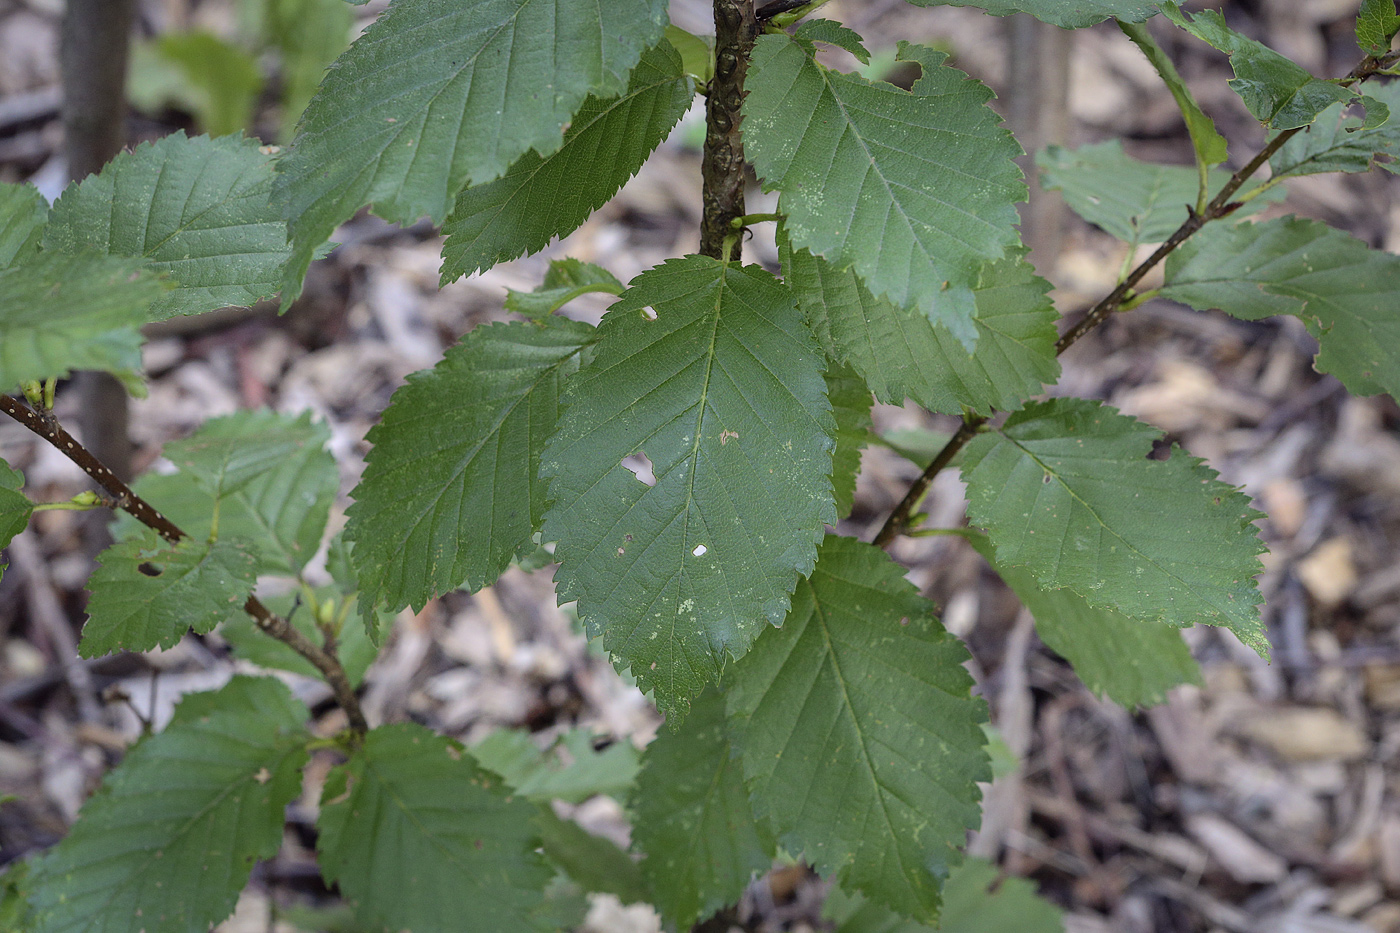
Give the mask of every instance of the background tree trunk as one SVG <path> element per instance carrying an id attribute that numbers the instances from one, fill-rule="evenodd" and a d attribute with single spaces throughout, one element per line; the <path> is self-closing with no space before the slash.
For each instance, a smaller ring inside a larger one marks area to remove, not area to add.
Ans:
<path id="1" fill-rule="evenodd" d="M 1023 241 L 1031 249 L 1030 260 L 1040 274 L 1051 277 L 1059 252 L 1064 216 L 1063 202 L 1058 195 L 1048 194 L 1041 189 L 1034 163 L 1034 153 L 1048 144 L 1065 144 L 1070 124 L 1068 100 L 1070 56 L 1074 33 L 1041 22 L 1026 14 L 1018 14 L 1007 19 L 1007 123 L 1027 151 L 1022 163 L 1030 189 L 1030 201 L 1021 207 Z"/>
<path id="2" fill-rule="evenodd" d="M 81 179 L 100 170 L 124 146 L 126 102 L 125 89 L 131 29 L 134 21 L 135 0 L 68 0 L 62 24 L 60 58 L 63 87 L 64 150 L 70 179 Z M 82 372 L 73 381 L 81 409 L 79 425 L 84 444 L 124 482 L 131 480 L 132 452 L 128 431 L 128 404 L 126 391 L 116 379 L 106 373 Z M 112 540 L 106 526 L 107 514 L 93 512 L 85 526 L 88 551 L 94 554 Z"/>

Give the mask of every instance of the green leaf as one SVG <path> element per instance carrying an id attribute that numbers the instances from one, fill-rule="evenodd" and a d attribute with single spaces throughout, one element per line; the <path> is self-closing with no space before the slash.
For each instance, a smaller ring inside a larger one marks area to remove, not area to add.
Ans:
<path id="1" fill-rule="evenodd" d="M 544 519 L 543 540 L 556 542 L 558 600 L 578 600 L 579 617 L 620 665 L 628 665 L 644 690 L 653 690 L 662 711 L 682 717 L 689 699 L 718 676 L 728 657 L 743 655 L 766 621 L 780 623 L 798 573 L 810 572 L 824 523 L 836 522 L 830 482 L 833 423 L 822 374 L 823 358 L 782 283 L 764 270 L 693 256 L 668 262 L 640 275 L 600 324 L 597 357 L 569 383 L 559 429 L 546 446 L 539 475 L 550 478 L 553 506 Z M 650 459 L 656 479 L 649 487 L 623 461 L 638 453 Z"/>
<path id="2" fill-rule="evenodd" d="M 756 43 L 744 108 L 746 149 L 766 190 L 777 189 L 787 232 L 795 246 L 827 259 L 838 269 L 853 268 L 873 294 L 945 324 L 967 346 L 976 339 L 973 291 L 983 264 L 1000 258 L 1018 242 L 1016 202 L 1027 197 L 1020 170 L 1013 161 L 1022 151 L 987 103 L 993 95 L 988 87 L 943 64 L 946 54 L 901 43 L 900 58 L 918 63 L 923 73 L 910 91 L 825 68 L 812 59 L 809 46 L 780 35 L 764 35 Z"/>
<path id="3" fill-rule="evenodd" d="M 1314 78 L 1308 71 L 1277 52 L 1230 29 L 1219 11 L 1206 10 L 1187 16 L 1171 0 L 1163 0 L 1159 8 L 1177 26 L 1229 56 L 1235 77 L 1228 82 L 1255 117 L 1266 126 L 1279 130 L 1306 126 L 1333 102 L 1351 100 L 1356 93 L 1340 85 Z"/>
<path id="4" fill-rule="evenodd" d="M 80 656 L 91 658 L 121 650 L 139 651 L 172 647 L 190 628 L 200 635 L 210 632 L 220 622 L 239 612 L 254 586 L 256 559 L 243 541 L 224 538 L 213 544 L 189 538 L 170 545 L 150 531 L 108 547 L 98 558 L 99 566 L 91 576 L 88 615 L 79 647 Z"/>
<path id="5" fill-rule="evenodd" d="M 547 858 L 587 891 L 613 894 L 625 904 L 648 901 L 649 892 L 639 867 L 629 854 L 612 841 L 590 833 L 573 820 L 560 819 L 547 804 L 539 808 L 534 820 L 540 831 L 543 850 Z"/>
<path id="6" fill-rule="evenodd" d="M 661 731 L 646 749 L 632 804 L 635 815 L 632 843 L 646 856 L 641 867 L 650 889 L 650 900 L 676 930 L 685 930 L 727 904 L 736 902 L 754 875 L 771 867 L 776 850 L 772 830 L 755 819 L 743 779 L 742 768 L 727 732 L 723 695 L 713 687 L 699 695 L 680 731 Z"/>
<path id="7" fill-rule="evenodd" d="M 936 621 L 933 604 L 919 596 L 884 552 L 850 538 L 828 537 L 811 578 L 799 584 L 792 610 L 781 629 L 768 631 L 736 666 L 728 686 L 735 745 L 740 749 L 756 812 L 773 822 L 783 847 L 802 853 L 819 870 L 903 914 L 931 922 L 938 913 L 941 883 L 980 817 L 978 781 L 991 780 L 984 733 L 985 703 L 969 694 L 973 682 L 963 667 L 968 651 Z"/>
<path id="8" fill-rule="evenodd" d="M 32 185 L 0 183 L 0 270 L 6 269 L 21 259 L 28 259 L 37 253 L 48 213 L 48 206 L 42 195 Z"/>
<path id="9" fill-rule="evenodd" d="M 1358 173 L 1369 170 L 1373 163 L 1394 173 L 1400 166 L 1394 161 L 1400 154 L 1400 121 L 1391 119 L 1378 126 L 1367 127 L 1373 112 L 1381 108 L 1394 112 L 1400 111 L 1400 81 L 1368 86 L 1368 94 L 1361 99 L 1367 108 L 1367 121 L 1344 115 L 1346 104 L 1336 103 L 1320 114 L 1317 120 L 1304 131 L 1291 137 L 1270 160 L 1273 177 L 1282 177 L 1334 172 Z"/>
<path id="10" fill-rule="evenodd" d="M 601 793 L 623 798 L 639 770 L 638 751 L 627 740 L 615 742 L 600 751 L 594 750 L 592 734 L 585 729 L 573 729 L 561 736 L 547 749 L 540 749 L 527 731 L 512 729 L 497 729 L 471 748 L 471 754 L 480 765 L 499 774 L 516 793 L 537 802 L 547 802 L 556 798 L 575 805 Z"/>
<path id="11" fill-rule="evenodd" d="M 1156 12 L 1157 4 L 1154 0 L 1077 0 L 1071 4 L 1063 0 L 909 0 L 913 5 L 925 7 L 945 5 L 980 8 L 994 15 L 1005 16 L 1025 12 L 1047 23 L 1066 28 L 1081 28 L 1090 26 L 1109 18 L 1115 18 L 1127 22 L 1142 22 Z"/>
<path id="12" fill-rule="evenodd" d="M 838 519 L 848 517 L 853 507 L 863 450 L 873 439 L 873 429 L 871 417 L 872 401 L 870 389 L 857 373 L 847 365 L 828 363 L 825 379 L 836 423 L 836 446 L 833 455 L 833 489 Z"/>
<path id="13" fill-rule="evenodd" d="M 1037 631 L 1047 646 L 1068 660 L 1090 691 L 1130 708 L 1145 707 L 1164 702 L 1168 690 L 1183 683 L 1201 684 L 1201 672 L 1178 628 L 1160 623 L 1142 621 L 1108 609 L 1094 607 L 1069 589 L 1044 590 L 1028 570 L 998 563 L 995 550 L 985 536 L 973 533 L 968 539 L 1000 575 L 1034 617 Z"/>
<path id="14" fill-rule="evenodd" d="M 1170 58 L 1152 37 L 1146 26 L 1119 21 L 1118 25 L 1123 32 L 1144 54 L 1167 86 L 1183 115 L 1197 158 L 1198 165 L 1207 167 L 1225 162 L 1227 158 L 1227 142 L 1216 129 L 1214 123 L 1201 109 L 1188 87 L 1180 76 Z"/>
<path id="15" fill-rule="evenodd" d="M 32 926 L 29 919 L 30 915 L 29 897 L 27 892 L 30 866 L 28 861 L 17 859 L 8 864 L 0 875 L 0 928 L 15 933 L 30 933 Z"/>
<path id="16" fill-rule="evenodd" d="M 26 528 L 34 505 L 21 491 L 24 481 L 23 475 L 10 467 L 4 460 L 0 458 L 0 549 L 7 547 L 14 537 Z M 2 577 L 5 565 L 0 561 L 0 577 Z"/>
<path id="17" fill-rule="evenodd" d="M 0 273 L 0 386 L 15 386 L 24 382 L 66 376 L 71 370 L 88 369 L 131 374 L 141 369 L 139 326 L 147 319 L 147 308 L 161 296 L 161 286 L 154 277 L 141 273 L 139 265 L 128 260 L 90 254 L 73 256 L 42 252 Z"/>
<path id="18" fill-rule="evenodd" d="M 879 904 L 834 888 L 828 896 L 822 915 L 839 923 L 835 933 L 990 933 L 1062 933 L 1065 929 L 1061 912 L 1056 906 L 1037 895 L 1035 885 L 1026 879 L 1006 876 L 993 864 L 982 858 L 970 858 L 953 870 L 944 887 L 945 902 L 936 928 L 904 919 Z"/>
<path id="19" fill-rule="evenodd" d="M 499 179 L 468 188 L 459 195 L 443 229 L 447 237 L 443 247 L 442 283 L 544 248 L 554 236 L 565 236 L 580 226 L 592 212 L 608 201 L 636 172 L 684 114 L 694 98 L 694 86 L 684 73 L 680 54 L 665 42 L 645 52 L 622 95 L 607 97 L 590 96 L 575 115 L 560 147 L 545 156 L 528 152 Z"/>
<path id="20" fill-rule="evenodd" d="M 1196 203 L 1199 190 L 1199 175 L 1194 168 L 1141 162 L 1126 155 L 1116 139 L 1071 150 L 1051 145 L 1035 155 L 1045 188 L 1061 190 L 1068 206 L 1082 217 L 1136 249 L 1139 244 L 1164 242 L 1188 217 L 1188 206 Z M 1249 201 L 1232 216 L 1239 217 L 1263 208 L 1267 202 L 1281 200 L 1285 193 L 1277 188 Z M 1210 175 L 1210 194 L 1220 191 L 1229 175 L 1218 170 Z M 1258 185 L 1247 185 L 1245 192 Z"/>
<path id="21" fill-rule="evenodd" d="M 170 520 L 195 539 L 206 540 L 213 529 L 216 500 L 219 535 L 246 539 L 257 558 L 256 573 L 296 576 L 319 549 L 332 502 L 339 487 L 339 474 L 333 457 L 325 448 L 331 433 L 324 423 L 312 423 L 308 412 L 296 418 L 267 411 L 244 411 L 205 422 L 190 438 L 168 445 L 167 455 L 187 465 L 186 471 L 168 475 L 146 474 L 132 485 L 137 494 L 157 505 Z M 119 522 L 119 537 L 138 528 L 133 518 Z"/>
<path id="22" fill-rule="evenodd" d="M 1367 55 L 1380 56 L 1390 51 L 1392 39 L 1400 29 L 1400 17 L 1396 11 L 1395 0 L 1362 0 L 1361 6 L 1355 26 L 1357 40 L 1362 52 Z"/>
<path id="23" fill-rule="evenodd" d="M 319 489 L 325 483 L 323 449 L 328 433 L 324 426 L 312 424 L 308 413 L 294 419 L 268 410 L 241 412 L 208 420 L 190 437 L 167 444 L 163 451 L 165 456 L 216 498 L 229 497 L 266 478 L 269 473 L 284 469 L 288 463 L 303 464 L 313 479 L 306 487 Z M 299 488 L 301 477 L 288 477 L 295 489 L 284 495 L 304 497 L 308 489 Z M 275 491 L 284 484 L 272 482 Z"/>
<path id="24" fill-rule="evenodd" d="M 334 769 L 327 778 L 318 823 L 318 856 L 323 873 L 356 908 L 361 920 L 395 930 L 410 929 L 417 933 L 507 933 L 540 929 L 529 914 L 543 902 L 542 891 L 551 873 L 536 851 L 541 843 L 532 823 L 533 805 L 509 797 L 497 778 L 477 767 L 458 744 L 414 723 L 372 729 L 347 763 Z"/>
<path id="25" fill-rule="evenodd" d="M 461 188 L 497 179 L 530 150 L 545 156 L 561 147 L 565 127 L 588 95 L 608 97 L 621 93 L 644 50 L 660 40 L 666 21 L 666 0 L 584 0 L 562 4 L 544 0 L 396 0 L 335 63 L 307 109 L 291 151 L 279 164 L 294 250 L 283 285 L 283 305 L 293 300 L 316 249 L 365 203 L 387 220 L 404 223 L 425 215 L 440 223 Z"/>
<path id="26" fill-rule="evenodd" d="M 215 137 L 236 133 L 251 127 L 263 80 L 258 64 L 251 54 L 207 31 L 167 33 L 152 41 L 135 44 L 132 51 L 133 60 L 128 87 L 133 106 L 155 114 L 172 102 L 194 116 L 203 129 Z"/>
<path id="27" fill-rule="evenodd" d="M 535 318 L 545 317 L 552 314 L 565 304 L 585 293 L 602 292 L 616 296 L 622 293 L 624 286 L 613 274 L 600 266 L 572 258 L 566 258 L 551 261 L 542 286 L 528 293 L 509 289 L 505 305 L 506 310 Z"/>
<path id="28" fill-rule="evenodd" d="M 1248 321 L 1286 312 L 1302 318 L 1321 346 L 1314 364 L 1319 371 L 1336 375 L 1354 395 L 1368 395 L 1384 392 L 1400 398 L 1400 256 L 1375 249 L 1323 223 L 1291 216 L 1260 223 L 1229 228 L 1208 227 L 1168 259 L 1164 296 L 1201 309 L 1219 308 Z"/>
<path id="29" fill-rule="evenodd" d="M 282 113 L 278 139 L 291 140 L 301 115 L 320 84 L 327 67 L 349 46 L 355 15 L 343 0 L 267 0 L 264 5 L 263 41 L 280 52 L 282 93 L 281 97 Z"/>
<path id="30" fill-rule="evenodd" d="M 871 295 L 852 270 L 838 271 L 831 263 L 791 247 L 784 236 L 778 241 L 786 277 L 806 318 L 831 355 L 853 367 L 882 402 L 901 405 L 907 396 L 932 411 L 960 414 L 966 407 L 982 413 L 1019 407 L 1022 401 L 1058 379 L 1060 369 L 1055 354 L 1057 314 L 1048 296 L 1049 287 L 1019 255 L 984 268 L 975 293 L 977 344 L 971 355 L 945 328 L 935 326 L 919 311 L 907 311 Z"/>
<path id="31" fill-rule="evenodd" d="M 209 311 L 229 305 L 247 306 L 275 294 L 289 253 L 285 225 L 270 200 L 273 181 L 272 161 L 255 139 L 194 137 L 179 132 L 120 154 L 98 174 L 68 188 L 55 205 L 45 238 L 45 248 L 71 253 L 84 250 L 146 260 L 147 268 L 164 274 L 177 286 L 153 303 L 149 317 L 154 320 Z"/>
<path id="32" fill-rule="evenodd" d="M 493 582 L 536 531 L 545 505 L 546 487 L 538 475 L 541 448 L 556 422 L 559 392 L 564 378 L 577 369 L 580 353 L 597 335 L 592 327 L 558 317 L 539 322 L 478 326 L 450 349 L 436 368 L 411 375 L 367 438 L 374 445 L 348 514 L 346 539 L 355 543 L 353 558 L 361 584 L 364 610 L 381 603 L 394 610 L 409 604 L 420 610 L 431 597 L 464 585 L 474 591 Z"/>
<path id="33" fill-rule="evenodd" d="M 69 835 L 35 864 L 30 885 L 37 933 L 127 933 L 204 930 L 229 916 L 255 862 L 275 855 L 282 841 L 285 806 L 301 791 L 301 768 L 307 760 L 306 708 L 273 678 L 237 678 L 221 691 L 184 700 L 167 730 L 138 743 L 85 805 Z M 192 702 L 202 709 L 197 717 L 184 712 Z"/>
<path id="34" fill-rule="evenodd" d="M 249 615 L 245 613 L 232 616 L 219 627 L 218 634 L 226 640 L 239 658 L 266 668 L 287 671 L 322 680 L 323 676 L 313 665 L 284 642 L 260 630 Z M 352 686 L 358 687 L 365 673 L 378 655 L 378 646 L 392 622 L 393 614 L 379 613 L 375 615 L 376 631 L 371 633 L 355 620 L 356 598 L 352 595 L 344 598 L 350 603 L 343 617 L 349 621 L 341 626 L 335 651 Z M 293 596 L 267 597 L 262 601 L 274 612 L 286 619 L 308 639 L 319 644 L 323 638 L 309 606 L 297 604 Z M 337 600 L 340 588 L 333 586 L 317 587 L 313 592 L 318 601 Z"/>
<path id="35" fill-rule="evenodd" d="M 879 439 L 882 444 L 892 451 L 916 464 L 922 469 L 926 469 L 932 461 L 944 448 L 952 436 L 949 432 L 914 426 L 915 427 L 892 428 L 880 434 Z M 953 456 L 949 466 L 959 466 L 961 462 L 961 452 Z"/>
<path id="36" fill-rule="evenodd" d="M 665 38 L 680 54 L 682 58 L 684 73 L 694 78 L 699 86 L 704 86 L 712 79 L 714 70 L 714 38 L 698 36 L 670 23 L 665 30 Z"/>
<path id="37" fill-rule="evenodd" d="M 1391 109 L 1389 105 L 1376 97 L 1363 94 L 1359 99 L 1365 111 L 1365 116 L 1361 129 L 1370 130 L 1379 129 L 1387 125 L 1390 119 Z"/>
<path id="38" fill-rule="evenodd" d="M 857 59 L 861 64 L 868 65 L 870 61 L 870 54 L 864 46 L 860 35 L 842 24 L 829 20 L 817 18 L 803 21 L 795 31 L 794 37 L 807 43 L 822 42 L 844 49 Z"/>
<path id="39" fill-rule="evenodd" d="M 1070 588 L 1094 607 L 1114 610 L 1133 618 L 1176 625 L 1209 624 L 1226 626 L 1263 656 L 1269 650 L 1257 607 L 1262 600 L 1253 578 L 1263 569 L 1257 557 L 1264 549 L 1251 522 L 1261 515 L 1250 507 L 1248 497 L 1221 482 L 1202 461 L 1176 449 L 1166 461 L 1147 459 L 1160 431 L 1097 402 L 1078 399 L 1059 399 L 1031 404 L 1009 418 L 1001 429 L 979 435 L 965 447 L 962 474 L 967 484 L 970 522 L 988 529 L 1000 566 L 1025 567 L 1045 589 Z"/>

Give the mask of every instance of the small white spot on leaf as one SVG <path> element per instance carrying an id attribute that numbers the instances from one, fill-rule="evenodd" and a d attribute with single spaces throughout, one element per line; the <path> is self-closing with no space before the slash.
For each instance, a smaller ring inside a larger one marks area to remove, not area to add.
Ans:
<path id="1" fill-rule="evenodd" d="M 702 544 L 695 547 L 692 552 L 693 556 L 700 557 L 704 555 L 708 550 L 705 545 Z"/>

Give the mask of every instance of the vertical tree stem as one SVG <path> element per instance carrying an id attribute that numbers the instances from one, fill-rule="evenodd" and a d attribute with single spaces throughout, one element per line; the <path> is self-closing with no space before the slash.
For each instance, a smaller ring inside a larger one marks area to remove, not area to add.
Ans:
<path id="1" fill-rule="evenodd" d="M 126 109 L 125 89 L 131 33 L 137 0 L 68 0 L 61 23 L 60 56 L 63 90 L 64 151 L 70 179 L 79 180 L 99 171 L 123 147 Z M 129 408 L 125 388 L 110 374 L 99 372 L 78 372 L 73 384 L 82 401 L 79 423 L 84 439 L 97 457 L 119 478 L 128 482 L 132 477 L 132 451 L 129 435 Z M 112 541 L 101 516 L 93 515 L 84 524 L 87 550 L 93 555 Z"/>
<path id="2" fill-rule="evenodd" d="M 702 165 L 703 187 L 703 211 L 700 254 L 722 259 L 725 239 L 732 235 L 731 221 L 744 215 L 745 163 L 740 125 L 745 79 L 757 33 L 757 28 L 752 0 L 714 0 L 716 34 L 715 73 L 709 87 L 706 108 L 707 128 Z M 738 259 L 739 247 L 736 243 L 732 258 Z"/>

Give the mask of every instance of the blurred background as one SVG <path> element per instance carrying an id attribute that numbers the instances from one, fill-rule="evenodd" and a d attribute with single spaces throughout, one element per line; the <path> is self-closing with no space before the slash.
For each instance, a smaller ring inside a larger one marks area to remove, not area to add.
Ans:
<path id="1" fill-rule="evenodd" d="M 1295 318 L 1249 323 L 1156 301 L 1110 321 L 1064 356 L 1065 376 L 1049 393 L 1102 399 L 1156 425 L 1252 496 L 1264 519 L 1266 620 L 1275 650 L 1269 665 L 1222 630 L 1186 631 L 1204 678 L 1137 712 L 1097 699 L 1036 636 L 1018 602 L 963 540 L 949 536 L 902 540 L 893 552 L 973 651 L 973 670 L 999 729 L 1006 772 L 988 792 L 984 824 L 972 850 L 1033 881 L 1063 909 L 1070 932 L 1396 933 L 1400 916 L 1400 410 L 1388 396 L 1357 400 L 1310 366 L 1315 344 Z M 603 265 L 623 280 L 698 245 L 701 118 L 695 110 L 613 202 L 546 252 L 437 289 L 440 240 L 426 224 L 402 230 L 363 214 L 336 233 L 340 248 L 312 268 L 303 297 L 281 318 L 272 304 L 152 325 L 144 355 L 149 397 L 129 402 L 130 469 L 162 470 L 161 447 L 213 416 L 254 407 L 311 412 L 329 427 L 343 485 L 331 526 L 337 528 L 363 465 L 364 435 L 408 373 L 434 364 L 448 345 L 480 322 L 504 318 L 505 289 L 534 289 L 551 258 L 569 255 Z M 241 668 L 217 633 L 161 652 L 76 663 L 74 645 L 100 530 L 75 512 L 43 511 L 9 549 L 0 591 L 0 865 L 52 844 L 147 718 L 160 722 L 181 692 L 217 686 Z M 510 569 L 495 586 L 474 595 L 452 594 L 400 616 L 364 691 L 371 721 L 415 719 L 471 744 L 499 727 L 568 761 L 571 746 L 617 749 L 606 759 L 624 785 L 660 718 L 555 604 L 549 570 Z M 1146 60 L 1112 24 L 1071 33 L 961 8 L 917 9 L 899 0 L 834 0 L 821 11 L 861 32 L 874 53 L 870 76 L 907 81 L 892 52 L 898 39 L 930 43 L 999 93 L 998 105 L 1026 147 L 1120 139 L 1134 157 L 1189 165 L 1192 151 L 1177 109 Z M 284 145 L 324 68 L 386 4 L 327 0 L 137 0 L 121 124 L 127 146 L 173 132 L 244 133 Z M 31 182 L 52 199 L 84 163 L 63 123 L 62 0 L 0 0 L 0 182 Z M 279 858 L 259 867 L 226 932 L 357 929 L 316 874 L 311 826 L 327 759 L 314 761 Z M 1126 247 L 1066 212 L 1052 191 L 1027 207 L 1025 234 L 1062 314 L 1072 319 L 1113 287 Z M 1231 24 L 1325 77 L 1343 76 L 1360 58 L 1352 31 L 1358 0 L 1231 0 L 1221 5 Z M 1286 203 L 1267 208 L 1323 219 L 1382 249 L 1400 248 L 1395 178 L 1376 172 L 1292 179 Z M 1152 29 L 1230 143 L 1236 166 L 1263 144 L 1263 133 L 1228 86 L 1225 57 L 1154 20 Z M 751 886 L 731 923 L 749 931 L 819 930 L 823 886 L 802 864 L 783 864 Z M 0 456 L 24 473 L 33 499 L 57 501 L 89 487 L 81 471 L 8 420 L 0 426 Z M 841 530 L 869 540 L 920 467 L 877 445 L 866 451 L 855 510 Z M 908 407 L 876 406 L 876 430 L 905 450 L 932 450 L 954 423 Z M 655 915 L 602 896 L 578 906 L 582 930 L 656 931 Z M 586 828 L 626 844 L 627 818 L 617 799 L 602 795 L 566 807 Z M 962 490 L 955 471 L 941 474 L 926 507 L 938 527 L 963 521 Z M 58 393 L 58 416 L 75 425 L 103 389 L 69 384 Z M 703 0 L 673 0 L 673 21 L 698 34 L 713 32 Z M 328 733 L 343 725 L 324 687 L 295 680 Z M 745 256 L 778 271 L 771 229 L 759 226 Z M 585 294 L 564 313 L 596 322 L 610 299 Z M 748 210 L 772 209 L 755 184 Z"/>

